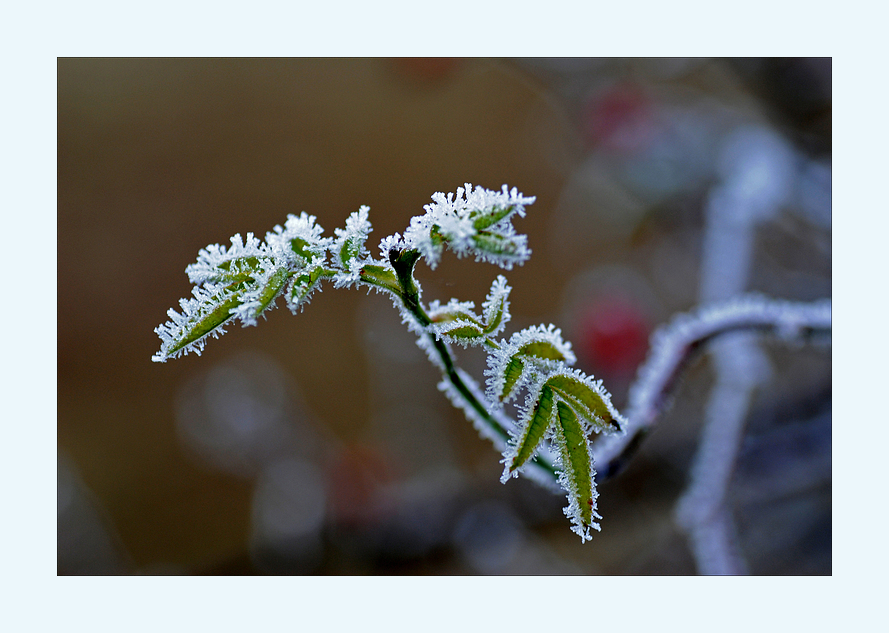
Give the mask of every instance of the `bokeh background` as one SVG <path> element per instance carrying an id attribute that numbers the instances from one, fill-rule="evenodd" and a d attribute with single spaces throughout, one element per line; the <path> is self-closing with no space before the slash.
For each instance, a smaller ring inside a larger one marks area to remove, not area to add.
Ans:
<path id="1" fill-rule="evenodd" d="M 436 191 L 450 192 L 467 182 L 495 189 L 506 183 L 538 199 L 516 228 L 528 234 L 532 260 L 506 275 L 513 287 L 510 332 L 536 323 L 556 323 L 573 343 L 582 369 L 604 379 L 620 409 L 653 328 L 700 303 L 704 239 L 716 192 L 744 168 L 759 177 L 740 189 L 751 200 L 768 200 L 751 235 L 745 288 L 777 297 L 807 301 L 831 296 L 831 59 L 423 59 L 59 59 L 58 70 L 58 573 L 65 574 L 694 574 L 696 563 L 672 516 L 696 450 L 713 369 L 705 356 L 690 369 L 673 406 L 624 473 L 599 485 L 602 532 L 583 545 L 560 511 L 566 501 L 520 479 L 501 486 L 499 456 L 436 389 L 437 376 L 385 296 L 325 288 L 299 316 L 278 308 L 256 328 L 233 327 L 203 352 L 160 365 L 149 360 L 160 344 L 153 330 L 191 289 L 183 270 L 202 247 L 248 231 L 261 235 L 292 213 L 310 212 L 329 234 L 363 203 L 371 206 L 371 245 L 406 226 Z M 831 350 L 766 345 L 769 379 L 757 390 L 730 492 L 738 538 L 750 571 L 756 574 L 831 574 Z M 418 267 L 425 299 L 481 301 L 499 269 L 446 256 L 436 272 Z M 458 360 L 481 380 L 485 360 L 479 351 L 458 349 Z"/>

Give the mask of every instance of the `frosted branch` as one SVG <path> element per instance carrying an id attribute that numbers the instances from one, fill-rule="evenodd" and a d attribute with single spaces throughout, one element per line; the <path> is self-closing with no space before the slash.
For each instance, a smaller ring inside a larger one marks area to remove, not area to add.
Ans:
<path id="1" fill-rule="evenodd" d="M 495 340 L 509 321 L 509 286 L 504 276 L 497 276 L 477 315 L 474 303 L 455 299 L 443 306 L 437 301 L 424 308 L 414 269 L 420 258 L 435 269 L 445 246 L 459 257 L 470 255 L 508 270 L 528 259 L 527 236 L 516 233 L 511 221 L 525 215 L 525 207 L 536 200 L 504 185 L 499 192 L 467 184 L 454 194 L 435 193 L 424 215 L 413 218 L 403 236 L 395 234 L 381 240 L 379 260 L 371 257 L 365 245 L 372 228 L 366 206 L 351 214 L 332 239 L 324 236 L 313 215 L 290 215 L 285 223 L 267 234 L 265 242 L 248 233 L 246 241 L 236 234 L 229 248 L 214 244 L 200 251 L 197 262 L 187 268 L 195 298 L 181 300 L 182 313 L 170 310 L 170 321 L 156 328 L 162 348 L 152 359 L 161 362 L 189 352 L 201 353 L 207 338 L 220 336 L 230 319 L 238 319 L 245 325 L 253 325 L 283 295 L 292 312 L 300 312 L 323 280 L 331 281 L 336 289 L 362 285 L 390 295 L 409 330 L 418 335 L 418 344 L 444 376 L 439 388 L 504 455 L 504 481 L 521 473 L 555 490 L 560 484 L 570 502 L 565 512 L 583 541 L 597 525 L 595 478 L 589 436 L 593 433 L 621 431 L 625 421 L 613 406 L 601 382 L 569 366 L 576 360 L 570 345 L 553 325 L 527 328 L 507 340 Z M 480 346 L 488 352 L 488 398 L 480 386 L 454 363 L 450 345 Z M 512 399 L 521 388 L 528 391 L 518 424 L 502 411 L 503 401 Z"/>
<path id="2" fill-rule="evenodd" d="M 629 392 L 629 403 L 625 416 L 628 421 L 625 435 L 619 436 L 605 436 L 592 447 L 601 477 L 612 476 L 626 463 L 643 438 L 655 425 L 668 408 L 681 376 L 690 363 L 705 346 L 716 338 L 732 332 L 750 331 L 773 336 L 784 342 L 797 345 L 808 342 L 830 342 L 831 322 L 831 299 L 825 299 L 810 303 L 803 303 L 772 299 L 757 295 L 744 295 L 732 299 L 703 307 L 693 312 L 678 315 L 667 325 L 656 331 L 652 337 L 649 355 L 637 373 L 637 377 Z"/>

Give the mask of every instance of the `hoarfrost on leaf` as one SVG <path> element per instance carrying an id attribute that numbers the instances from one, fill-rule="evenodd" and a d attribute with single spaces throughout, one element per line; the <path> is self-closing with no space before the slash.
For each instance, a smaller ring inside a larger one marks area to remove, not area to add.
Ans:
<path id="1" fill-rule="evenodd" d="M 499 193 L 466 183 L 464 187 L 458 188 L 456 194 L 436 192 L 432 197 L 433 202 L 424 206 L 427 214 L 413 218 L 404 236 L 405 246 L 418 251 L 433 270 L 440 260 L 442 250 L 445 245 L 459 257 L 474 255 L 477 261 L 493 263 L 508 270 L 514 265 L 524 263 L 530 255 L 526 236 L 516 234 L 511 222 L 516 215 L 523 217 L 525 213 L 525 206 L 533 203 L 537 198 L 522 196 L 515 187 L 510 191 L 505 184 Z"/>
<path id="2" fill-rule="evenodd" d="M 334 281 L 335 287 L 349 287 L 359 282 L 362 266 L 370 262 L 369 255 L 365 243 L 372 229 L 371 224 L 368 219 L 369 207 L 363 204 L 357 212 L 353 212 L 347 220 L 345 229 L 335 229 L 336 238 L 331 249 L 334 255 L 334 266 L 342 272 L 336 274 Z"/>
<path id="3" fill-rule="evenodd" d="M 483 312 L 481 316 L 474 312 L 475 304 L 471 301 L 462 302 L 452 298 L 447 305 L 443 306 L 436 300 L 430 303 L 428 313 L 431 320 L 430 331 L 447 342 L 459 344 L 463 346 L 486 344 L 492 344 L 490 338 L 499 333 L 510 319 L 508 297 L 510 289 L 502 275 L 496 278 L 483 304 Z"/>
<path id="4" fill-rule="evenodd" d="M 551 324 L 547 326 L 540 325 L 527 328 L 513 334 L 508 342 L 501 342 L 499 347 L 488 356 L 487 385 L 488 400 L 496 407 L 513 399 L 521 387 L 533 380 L 541 371 L 558 367 L 560 363 L 571 365 L 577 361 L 569 343 L 561 338 L 561 330 Z"/>
<path id="5" fill-rule="evenodd" d="M 299 216 L 289 214 L 284 226 L 276 225 L 272 232 L 266 233 L 266 242 L 276 253 L 289 259 L 297 257 L 301 258 L 304 264 L 308 264 L 318 257 L 325 257 L 331 243 L 331 238 L 322 238 L 323 228 L 316 224 L 316 217 L 303 212 Z"/>

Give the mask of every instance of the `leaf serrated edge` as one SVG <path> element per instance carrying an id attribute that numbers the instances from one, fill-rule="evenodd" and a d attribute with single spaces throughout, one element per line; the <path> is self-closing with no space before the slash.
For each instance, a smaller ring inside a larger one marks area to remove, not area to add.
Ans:
<path id="1" fill-rule="evenodd" d="M 553 388 L 564 401 L 575 403 L 578 413 L 590 423 L 598 432 L 621 432 L 626 421 L 611 404 L 610 395 L 602 386 L 601 380 L 595 381 L 578 370 L 566 372 L 555 372 L 547 378 L 547 384 Z"/>
<path id="2" fill-rule="evenodd" d="M 556 445 L 560 452 L 562 471 L 560 475 L 560 482 L 568 494 L 569 504 L 564 513 L 575 523 L 574 529 L 584 541 L 589 538 L 589 528 L 599 529 L 593 518 L 596 514 L 595 470 L 593 469 L 591 448 L 583 427 L 574 410 L 568 404 L 556 399 L 557 430 L 554 436 Z"/>

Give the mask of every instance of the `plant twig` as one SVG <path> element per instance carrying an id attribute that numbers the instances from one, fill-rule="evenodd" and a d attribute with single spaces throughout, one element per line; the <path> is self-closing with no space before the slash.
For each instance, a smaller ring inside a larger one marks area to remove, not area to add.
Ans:
<path id="1" fill-rule="evenodd" d="M 481 434 L 491 440 L 499 451 L 504 451 L 517 424 L 500 410 L 492 413 L 484 403 L 485 399 L 477 384 L 471 377 L 456 366 L 448 345 L 438 336 L 427 329 L 433 322 L 423 308 L 419 298 L 420 290 L 413 275 L 413 270 L 421 255 L 415 250 L 393 250 L 389 254 L 389 260 L 395 270 L 401 289 L 400 298 L 403 306 L 425 331 L 423 335 L 432 347 L 439 360 L 438 364 L 443 373 L 443 382 L 439 387 L 449 398 L 473 423 Z M 537 470 L 530 477 L 554 491 L 559 490 L 557 473 L 553 458 L 548 454 L 539 453 L 530 464 Z"/>
<path id="2" fill-rule="evenodd" d="M 813 342 L 829 343 L 831 330 L 831 299 L 826 299 L 810 303 L 770 299 L 759 295 L 749 294 L 700 308 L 694 312 L 677 315 L 671 322 L 653 334 L 648 357 L 638 370 L 636 379 L 630 389 L 626 433 L 621 436 L 603 436 L 593 447 L 599 475 L 608 478 L 620 471 L 671 404 L 674 393 L 685 370 L 711 342 L 730 333 L 748 331 L 773 336 L 790 344 Z"/>

